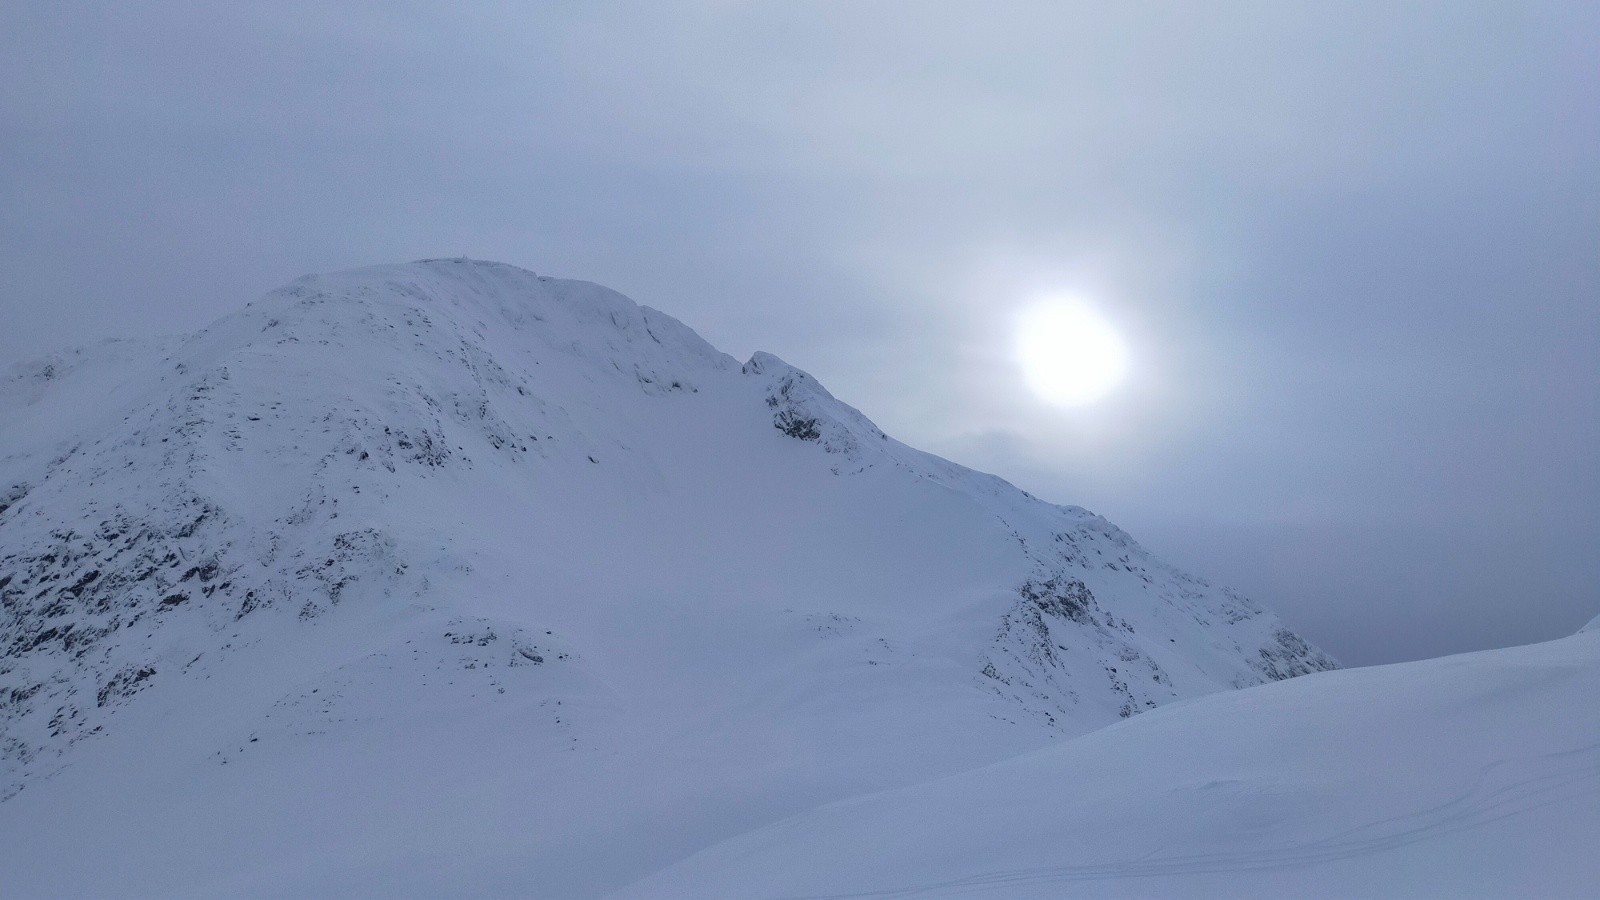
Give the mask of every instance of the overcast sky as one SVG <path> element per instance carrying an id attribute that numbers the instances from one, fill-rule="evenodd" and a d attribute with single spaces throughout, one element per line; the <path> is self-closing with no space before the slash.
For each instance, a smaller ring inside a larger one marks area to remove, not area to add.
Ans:
<path id="1" fill-rule="evenodd" d="M 930 2 L 611 4 L 19 3 L 0 6 L 0 364 L 100 338 L 193 330 L 304 272 L 459 254 L 600 282 L 682 319 L 730 354 L 766 349 L 805 369 L 896 436 L 1054 499 L 1101 511 L 1166 558 L 1260 598 L 1347 664 L 1389 661 L 1557 637 L 1600 612 L 1600 3 L 940 3 Z M 1016 315 L 1035 298 L 1064 290 L 1091 299 L 1128 337 L 1134 376 L 1101 403 L 1063 411 L 1028 392 L 1011 352 Z"/>

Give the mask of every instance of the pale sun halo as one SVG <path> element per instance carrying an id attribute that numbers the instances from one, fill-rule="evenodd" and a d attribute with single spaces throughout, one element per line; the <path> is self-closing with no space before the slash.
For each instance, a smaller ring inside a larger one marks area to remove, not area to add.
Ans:
<path id="1" fill-rule="evenodd" d="M 1083 302 L 1072 298 L 1045 300 L 1025 310 L 1018 320 L 1016 336 L 1016 358 L 1029 385 L 1042 400 L 1058 406 L 1078 406 L 1094 402 L 1108 394 L 1126 378 L 1130 364 L 1128 349 L 1122 337 L 1110 322 Z"/>

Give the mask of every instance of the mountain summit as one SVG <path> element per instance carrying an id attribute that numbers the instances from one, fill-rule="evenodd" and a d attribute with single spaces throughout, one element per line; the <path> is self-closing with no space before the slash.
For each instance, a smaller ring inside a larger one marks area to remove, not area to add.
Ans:
<path id="1" fill-rule="evenodd" d="M 973 769 L 1177 700 L 1335 667 L 1255 602 L 1164 565 L 1106 520 L 896 442 L 802 371 L 764 352 L 741 366 L 676 320 L 597 285 L 469 260 L 436 260 L 305 277 L 186 338 L 109 343 L 12 368 L 0 382 L 0 789 L 0 834 L 52 862 L 62 893 L 370 892 L 595 894 L 622 885 L 713 843 L 820 804 Z"/>

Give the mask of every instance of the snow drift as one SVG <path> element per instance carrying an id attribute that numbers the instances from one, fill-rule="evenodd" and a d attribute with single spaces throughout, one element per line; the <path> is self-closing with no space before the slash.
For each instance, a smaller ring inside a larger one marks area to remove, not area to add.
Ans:
<path id="1" fill-rule="evenodd" d="M 984 898 L 1140 897 L 1590 897 L 1600 876 L 1594 841 L 1600 832 L 1600 634 L 1591 628 L 1562 641 L 1397 665 L 1326 673 L 1169 707 L 1032 754 L 946 779 L 833 804 L 722 843 L 617 895 L 621 897 L 947 897 Z"/>

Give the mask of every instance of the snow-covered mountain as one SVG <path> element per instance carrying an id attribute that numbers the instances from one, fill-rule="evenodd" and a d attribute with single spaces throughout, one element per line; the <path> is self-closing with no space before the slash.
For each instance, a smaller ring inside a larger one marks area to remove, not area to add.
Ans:
<path id="1" fill-rule="evenodd" d="M 1111 523 L 898 443 L 801 371 L 766 353 L 740 365 L 675 320 L 601 287 L 489 263 L 439 260 L 302 278 L 185 339 L 100 344 L 11 369 L 0 383 L 0 837 L 0 893 L 504 893 L 582 896 L 617 888 L 712 844 L 824 803 L 971 770 L 1178 700 L 1332 668 L 1334 663 L 1253 602 L 1160 563 Z"/>
<path id="2" fill-rule="evenodd" d="M 620 892 L 617 898 L 708 897 L 1106 898 L 1594 897 L 1600 874 L 1600 632 L 1591 626 L 1573 637 L 1541 644 L 1389 666 L 1332 672 L 1210 697 L 1154 712 L 1036 752 L 949 778 L 832 804 L 724 842 Z"/>

